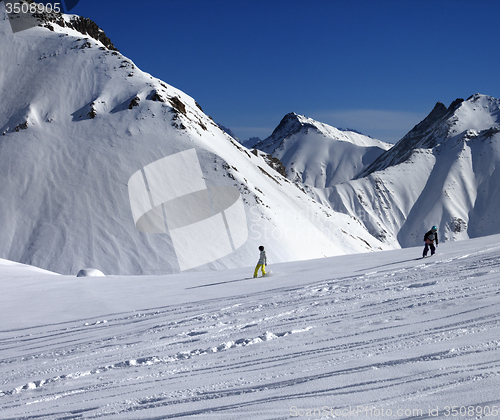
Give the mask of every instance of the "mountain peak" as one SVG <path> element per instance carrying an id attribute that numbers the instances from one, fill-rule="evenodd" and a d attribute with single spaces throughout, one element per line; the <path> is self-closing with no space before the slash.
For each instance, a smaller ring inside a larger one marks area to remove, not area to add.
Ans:
<path id="1" fill-rule="evenodd" d="M 304 129 L 317 129 L 317 127 L 312 120 L 304 116 L 291 112 L 284 116 L 280 123 L 272 133 L 271 137 L 289 137 L 294 134 Z"/>
<path id="2" fill-rule="evenodd" d="M 46 10 L 40 13 L 38 10 L 34 13 L 26 15 L 35 22 L 32 26 L 36 26 L 36 22 L 38 22 L 38 26 L 49 29 L 51 31 L 55 31 L 55 27 L 66 28 L 74 30 L 99 42 L 106 48 L 113 51 L 118 51 L 118 50 L 104 32 L 95 22 L 90 19 L 75 15 L 70 15 L 52 10 Z"/>
<path id="3" fill-rule="evenodd" d="M 491 96 L 478 93 L 476 93 L 467 98 L 467 101 L 472 102 L 476 102 L 482 99 L 489 99 L 493 98 Z"/>
<path id="4" fill-rule="evenodd" d="M 432 149 L 445 142 L 450 138 L 461 135 L 469 130 L 479 132 L 500 126 L 500 100 L 487 95 L 477 93 L 471 96 L 466 100 L 459 98 L 453 101 L 448 108 L 442 102 L 437 102 L 433 109 L 424 120 L 419 123 L 409 132 L 389 151 L 382 155 L 358 177 L 363 177 L 372 173 L 403 162 L 409 159 L 415 149 Z"/>
<path id="5" fill-rule="evenodd" d="M 254 147 L 281 160 L 285 166 L 288 179 L 311 186 L 320 188 L 327 187 L 349 180 L 382 153 L 393 146 L 351 130 L 342 130 L 292 112 L 285 115 L 270 137 L 257 143 Z"/>
<path id="6" fill-rule="evenodd" d="M 448 112 L 450 113 L 453 112 L 460 107 L 460 105 L 465 101 L 461 98 L 457 98 L 456 100 L 452 102 L 448 108 Z"/>

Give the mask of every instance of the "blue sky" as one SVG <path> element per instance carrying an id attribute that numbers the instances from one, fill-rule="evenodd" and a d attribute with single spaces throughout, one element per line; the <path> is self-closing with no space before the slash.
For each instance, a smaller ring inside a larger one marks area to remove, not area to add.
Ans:
<path id="1" fill-rule="evenodd" d="M 242 141 L 253 136 L 268 137 L 285 114 L 292 111 L 338 127 L 350 127 L 382 140 L 395 142 L 426 116 L 438 100 L 447 106 L 458 97 L 466 98 L 477 92 L 500 98 L 500 77 L 499 31 L 500 1 L 496 0 L 370 0 L 265 0 L 169 0 L 104 2 L 96 0 L 81 0 L 72 13 L 91 18 L 103 29 L 120 51 L 142 69 L 191 95 L 215 121 L 231 129 Z"/>

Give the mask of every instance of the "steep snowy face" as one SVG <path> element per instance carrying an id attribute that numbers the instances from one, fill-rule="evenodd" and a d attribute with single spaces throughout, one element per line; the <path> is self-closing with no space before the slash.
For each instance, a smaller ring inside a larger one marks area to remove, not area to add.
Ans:
<path id="1" fill-rule="evenodd" d="M 468 135 L 478 135 L 482 132 L 488 131 L 492 129 L 496 129 L 500 127 L 500 100 L 486 95 L 476 94 L 460 104 L 450 118 L 449 124 L 450 126 L 449 135 L 458 135 L 468 131 Z"/>
<path id="2" fill-rule="evenodd" d="M 457 99 L 447 108 L 442 103 L 438 102 L 428 116 L 399 141 L 392 149 L 378 158 L 365 170 L 359 174 L 358 179 L 369 174 L 406 161 L 416 149 L 431 149 L 445 142 L 449 139 L 467 132 L 478 134 L 482 131 L 493 129 L 499 126 L 499 108 L 500 100 L 484 95 L 476 94 L 465 100 Z"/>
<path id="3" fill-rule="evenodd" d="M 137 69 L 133 62 L 120 54 L 101 29 L 89 19 L 53 12 L 39 15 L 40 26 L 13 35 L 8 22 L 8 18 L 2 4 L 0 32 L 2 39 L 2 59 L 0 63 L 3 111 L 0 115 L 0 135 L 25 129 L 31 126 L 44 126 L 40 123 L 71 122 L 90 120 L 102 115 L 116 114 L 124 110 L 135 111 L 134 115 L 148 113 L 140 104 L 152 105 L 155 101 L 163 110 L 163 114 L 171 113 L 178 122 L 178 127 L 183 127 L 181 119 L 193 121 L 202 129 L 210 122 L 193 99 L 174 88 Z M 155 115 L 148 106 L 149 117 Z M 83 107 L 74 109 L 84 101 Z M 68 110 L 75 111 L 68 115 Z M 59 117 L 56 122 L 55 115 Z"/>
<path id="4" fill-rule="evenodd" d="M 42 16 L 40 26 L 12 34 L 4 6 L 0 3 L 0 232 L 0 257 L 67 274 L 75 274 L 83 267 L 93 267 L 107 274 L 172 273 L 180 269 L 174 245 L 170 234 L 151 234 L 138 230 L 132 206 L 129 180 L 165 158 L 195 149 L 201 174 L 200 178 L 206 185 L 237 188 L 241 196 L 248 223 L 248 241 L 236 251 L 203 268 L 217 268 L 255 265 L 255 251 L 259 245 L 265 245 L 271 262 L 296 260 L 378 249 L 385 246 L 371 236 L 362 225 L 346 215 L 337 214 L 312 200 L 305 191 L 275 171 L 264 155 L 251 153 L 220 129 L 202 110 L 193 98 L 137 68 L 133 62 L 116 51 L 100 29 L 81 18 L 62 14 Z M 146 196 L 171 187 L 159 185 L 152 192 L 139 175 L 140 190 Z M 222 240 L 216 231 L 210 239 L 216 244 Z M 174 175 L 183 177 L 184 172 L 168 168 Z"/>
<path id="5" fill-rule="evenodd" d="M 323 200 L 331 203 L 333 209 L 345 211 L 361 220 L 373 235 L 388 243 L 412 246 L 421 244 L 424 233 L 433 225 L 438 225 L 441 241 L 466 239 L 500 232 L 500 226 L 496 212 L 500 203 L 500 100 L 488 96 L 476 94 L 465 101 L 457 100 L 447 108 L 439 102 L 430 114 L 390 150 L 385 153 L 353 181 L 323 192 Z"/>
<path id="6" fill-rule="evenodd" d="M 341 130 L 294 113 L 290 113 L 285 116 L 270 137 L 258 143 L 255 147 L 281 160 L 285 167 L 287 176 L 291 180 L 322 189 L 350 180 L 369 165 L 379 156 L 393 145 L 391 145 L 353 131 Z"/>

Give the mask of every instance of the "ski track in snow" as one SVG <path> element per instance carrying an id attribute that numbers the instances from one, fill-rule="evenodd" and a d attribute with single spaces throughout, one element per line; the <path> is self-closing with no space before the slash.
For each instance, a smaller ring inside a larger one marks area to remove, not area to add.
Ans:
<path id="1" fill-rule="evenodd" d="M 420 261 L 402 261 L 399 265 L 386 264 L 367 270 L 351 270 L 352 275 L 313 281 L 227 298 L 204 300 L 201 292 L 197 301 L 184 305 L 173 305 L 136 312 L 113 314 L 99 320 L 93 319 L 0 332 L 0 403 L 2 419 L 76 419 L 109 418 L 123 419 L 222 418 L 282 419 L 293 418 L 290 407 L 343 409 L 352 405 L 390 409 L 421 408 L 426 419 L 429 407 L 451 405 L 500 406 L 500 397 L 493 397 L 500 382 L 500 326 L 498 274 L 500 269 L 497 247 L 463 256 L 441 257 Z M 313 418 L 334 418 L 329 415 L 317 413 Z"/>

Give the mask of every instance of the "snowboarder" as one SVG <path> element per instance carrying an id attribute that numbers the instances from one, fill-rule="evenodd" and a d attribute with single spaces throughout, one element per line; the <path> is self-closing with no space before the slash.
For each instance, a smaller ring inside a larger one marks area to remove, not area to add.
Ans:
<path id="1" fill-rule="evenodd" d="M 435 254 L 435 249 L 434 242 L 438 247 L 438 242 L 437 227 L 433 226 L 430 231 L 427 232 L 424 237 L 425 246 L 423 252 L 423 257 L 424 259 L 427 255 L 429 249 L 430 247 L 431 252 L 431 256 Z"/>
<path id="2" fill-rule="evenodd" d="M 256 278 L 258 273 L 258 270 L 261 269 L 262 271 L 262 276 L 266 275 L 265 267 L 267 263 L 267 259 L 266 254 L 264 248 L 264 246 L 259 246 L 260 253 L 260 257 L 254 272 L 254 278 Z"/>

